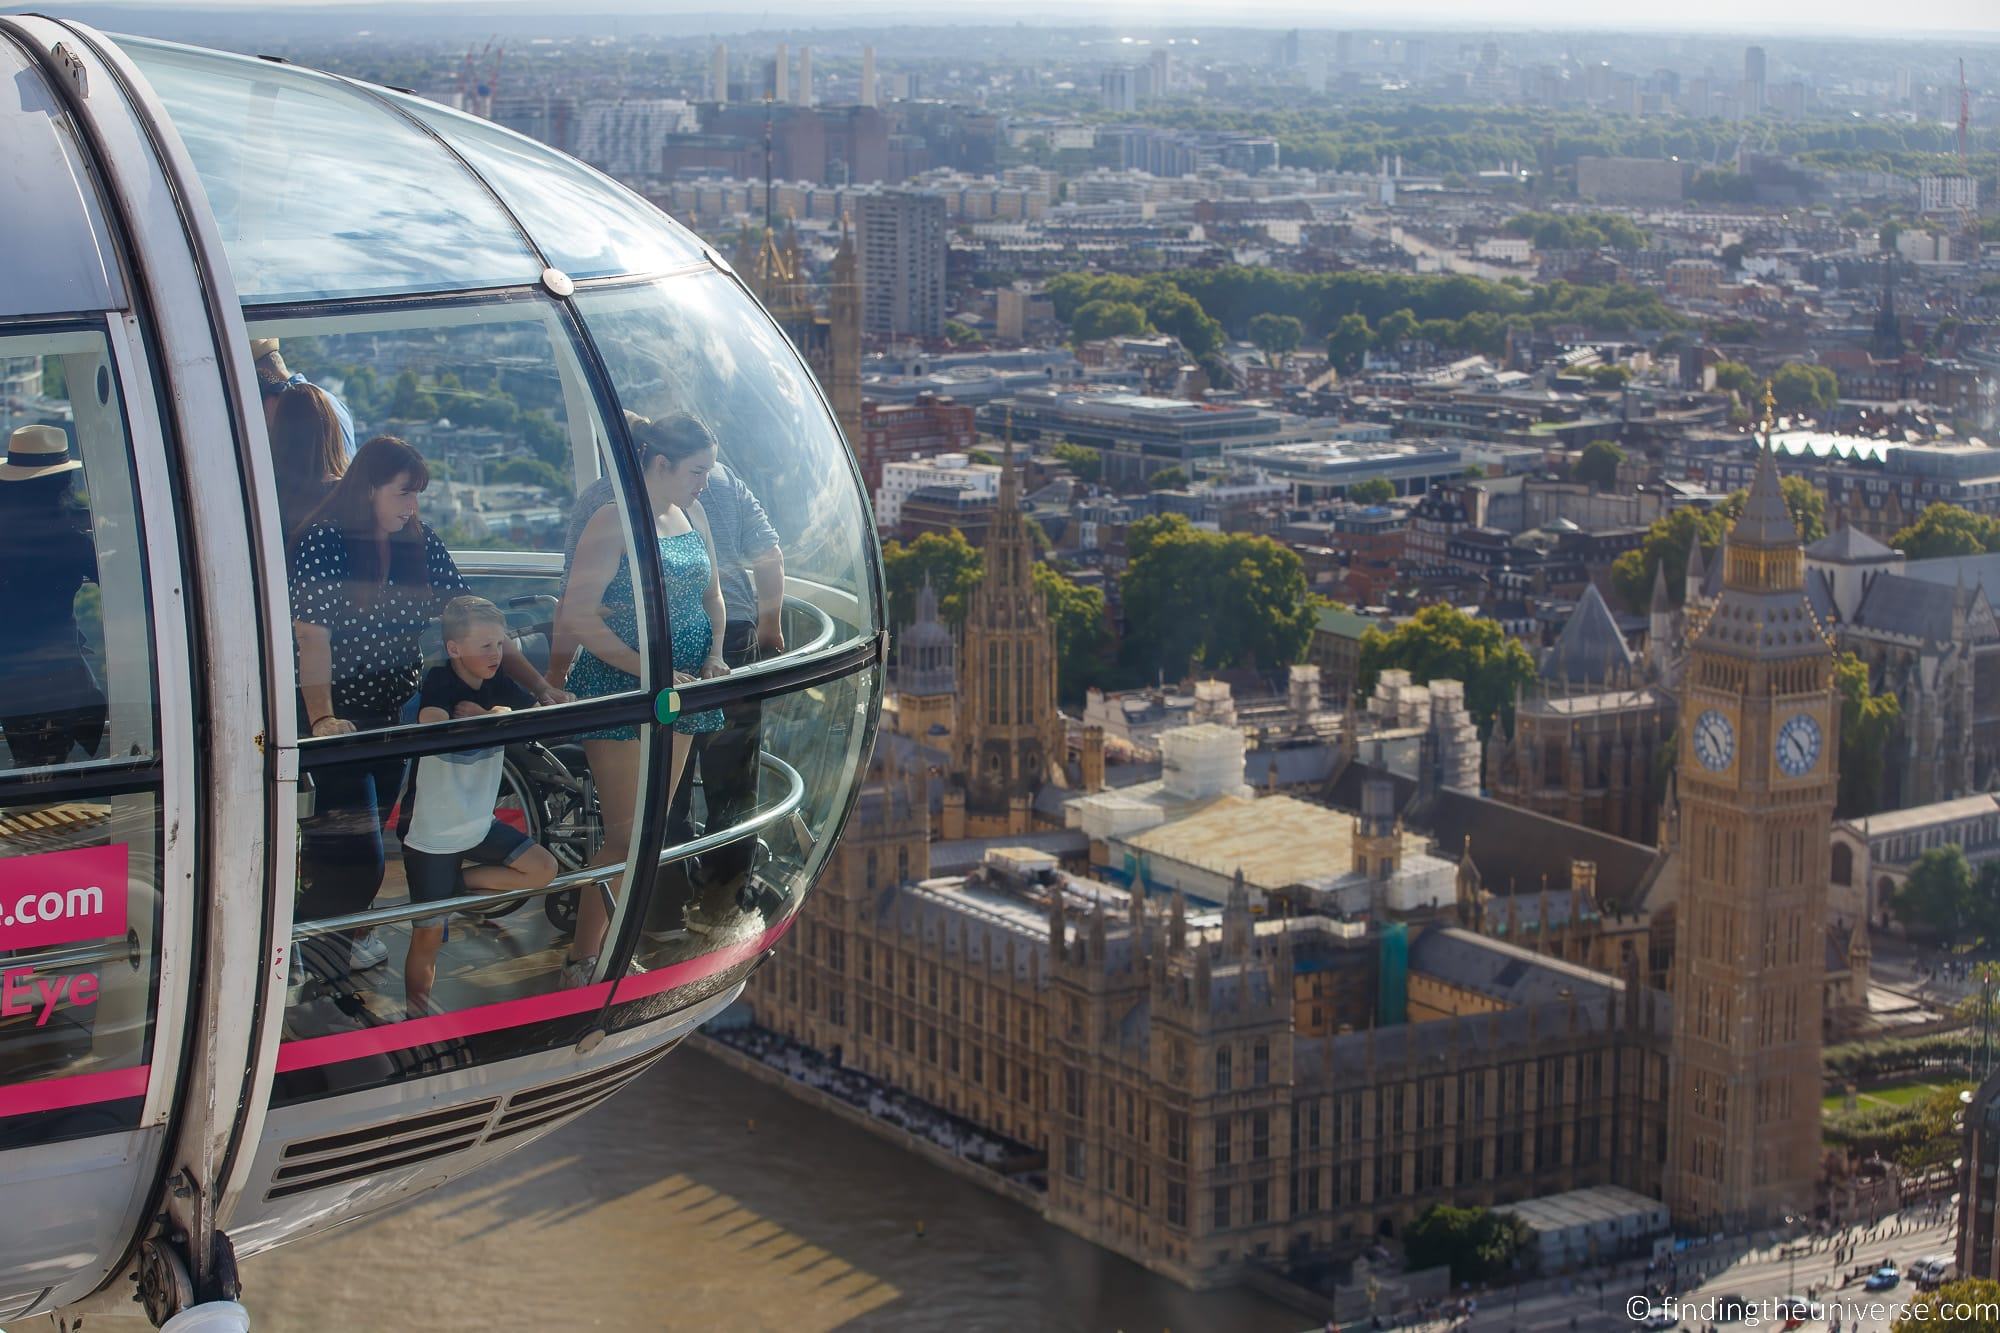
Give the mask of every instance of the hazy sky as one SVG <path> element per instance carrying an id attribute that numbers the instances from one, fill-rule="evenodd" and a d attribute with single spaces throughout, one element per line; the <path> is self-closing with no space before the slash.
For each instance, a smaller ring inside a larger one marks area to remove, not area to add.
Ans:
<path id="1" fill-rule="evenodd" d="M 840 0 L 821 9 L 791 0 L 733 5 L 706 0 L 572 0 L 571 12 L 730 13 L 741 26 L 834 27 L 906 16 L 923 23 L 990 23 L 1015 18 L 1076 23 L 1129 21 L 1150 28 L 1178 22 L 1228 26 L 1397 29 L 1429 24 L 1506 29 L 1532 26 L 1762 32 L 1774 35 L 1831 36 L 1850 30 L 1884 34 L 1955 31 L 2000 36 L 2000 0 L 1929 0 L 1918 7 L 1866 0 L 1679 0 L 1670 5 L 1600 8 L 1562 0 L 1522 0 L 1503 9 L 1488 0 L 1401 0 L 1392 6 L 1307 3 L 1303 0 L 1260 0 L 1249 4 L 1224 0 L 1084 0 L 1070 5 L 1050 0 L 1020 0 L 1008 9 L 923 10 L 906 0 Z M 372 0 L 123 0 L 134 7 L 152 9 L 223 7 L 240 2 L 259 9 L 347 7 Z M 422 8 L 518 9 L 492 0 L 422 0 Z"/>

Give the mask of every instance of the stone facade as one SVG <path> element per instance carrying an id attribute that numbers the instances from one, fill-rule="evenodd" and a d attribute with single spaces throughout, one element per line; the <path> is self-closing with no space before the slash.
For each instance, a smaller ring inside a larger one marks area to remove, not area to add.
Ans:
<path id="1" fill-rule="evenodd" d="M 1685 674 L 1676 847 L 1680 890 L 1676 906 L 1674 1073 L 1671 1088 L 1671 1148 L 1666 1197 L 1679 1225 L 1703 1229 L 1763 1225 L 1814 1205 L 1819 1171 L 1823 1009 L 1827 979 L 1828 845 L 1837 781 L 1839 709 L 1832 682 L 1833 642 L 1807 599 L 1801 547 L 1767 452 L 1725 546 L 1722 593 L 1695 625 Z"/>

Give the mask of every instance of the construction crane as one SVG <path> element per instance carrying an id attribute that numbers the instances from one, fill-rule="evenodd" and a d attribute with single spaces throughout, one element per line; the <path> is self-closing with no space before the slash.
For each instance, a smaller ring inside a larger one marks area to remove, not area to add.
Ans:
<path id="1" fill-rule="evenodd" d="M 457 85 L 461 108 L 471 114 L 490 119 L 493 102 L 498 91 L 504 53 L 504 44 L 496 44 L 498 39 L 491 39 L 476 53 L 469 47 L 461 65 Z"/>

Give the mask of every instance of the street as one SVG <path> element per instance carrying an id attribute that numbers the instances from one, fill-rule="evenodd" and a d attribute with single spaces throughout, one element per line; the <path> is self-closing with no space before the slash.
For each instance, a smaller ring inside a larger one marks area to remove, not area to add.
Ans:
<path id="1" fill-rule="evenodd" d="M 1788 1258 L 1783 1242 L 1716 1254 L 1707 1261 L 1717 1270 L 1693 1280 L 1683 1259 L 1680 1288 L 1671 1300 L 1684 1308 L 1680 1328 L 1686 1333 L 1699 1333 L 1707 1322 L 1724 1329 L 1782 1327 L 1782 1322 L 1770 1322 L 1768 1305 L 1731 1324 L 1700 1307 L 1715 1298 L 1730 1297 L 1766 1303 L 1789 1294 L 1805 1295 L 1817 1283 L 1821 1301 L 1842 1306 L 1842 1332 L 1873 1333 L 1888 1328 L 1904 1304 L 1920 1296 L 1907 1280 L 1888 1292 L 1865 1292 L 1860 1278 L 1841 1286 L 1850 1271 L 1891 1262 L 1901 1268 L 1924 1256 L 1953 1253 L 1955 1220 L 1947 1211 L 1935 1220 L 1921 1207 L 1906 1221 L 1893 1218 L 1811 1241 L 1800 1239 L 1797 1258 Z M 1607 1279 L 1600 1299 L 1594 1277 L 1578 1277 L 1568 1295 L 1559 1289 L 1525 1295 L 1516 1306 L 1505 1289 L 1480 1297 L 1478 1314 L 1457 1326 L 1469 1333 L 1567 1333 L 1572 1328 L 1600 1333 L 1629 1333 L 1639 1325 L 1626 1311 L 1646 1282 L 1643 1263 L 1621 1265 L 1615 1278 Z M 1836 1246 L 1855 1245 L 1853 1258 L 1836 1260 Z M 1830 1328 L 1832 1318 L 1807 1324 L 1812 1333 Z M 1451 1325 L 1435 1319 L 1417 1327 L 1439 1331 Z"/>

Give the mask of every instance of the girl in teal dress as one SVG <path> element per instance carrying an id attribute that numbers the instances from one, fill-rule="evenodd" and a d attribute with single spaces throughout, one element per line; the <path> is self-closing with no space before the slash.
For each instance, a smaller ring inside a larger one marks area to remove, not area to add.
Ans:
<path id="1" fill-rule="evenodd" d="M 633 423 L 633 438 L 639 446 L 649 508 L 655 516 L 656 551 L 666 584 L 672 643 L 672 679 L 677 686 L 724 675 L 724 609 L 708 523 L 697 499 L 716 461 L 714 436 L 694 417 L 681 416 Z M 568 687 L 581 699 L 638 689 L 641 669 L 634 584 L 618 505 L 606 504 L 591 517 L 579 541 L 557 618 L 557 637 L 580 645 L 568 675 Z M 599 799 L 604 839 L 592 865 L 613 864 L 628 857 L 637 801 L 642 754 L 637 727 L 623 726 L 584 733 L 581 738 Z M 609 918 L 603 893 L 587 889 L 580 898 L 576 931 L 564 969 L 563 985 L 592 982 Z M 712 709 L 679 717 L 673 727 L 669 792 L 677 788 L 695 734 L 722 728 L 722 710 Z"/>

